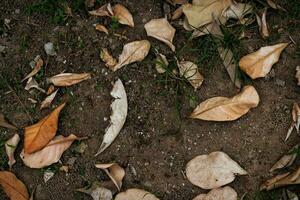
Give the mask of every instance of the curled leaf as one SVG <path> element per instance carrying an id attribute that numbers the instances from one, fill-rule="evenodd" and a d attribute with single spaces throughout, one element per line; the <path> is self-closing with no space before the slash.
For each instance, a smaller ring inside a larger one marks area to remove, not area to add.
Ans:
<path id="1" fill-rule="evenodd" d="M 276 170 L 276 169 L 280 169 L 291 166 L 295 160 L 297 156 L 297 152 L 293 152 L 299 148 L 299 145 L 297 145 L 291 149 L 288 154 L 285 155 L 278 160 L 272 167 L 269 171 L 272 172 Z"/>
<path id="2" fill-rule="evenodd" d="M 158 19 L 153 19 L 144 25 L 147 35 L 155 38 L 163 42 L 168 45 L 171 49 L 173 51 L 175 51 L 175 46 L 172 44 L 175 33 L 176 30 L 173 28 L 165 18 L 162 18 Z"/>
<path id="3" fill-rule="evenodd" d="M 8 157 L 9 161 L 8 162 L 8 164 L 11 171 L 12 165 L 16 163 L 16 161 L 14 157 L 14 153 L 20 140 L 20 138 L 18 134 L 14 134 L 14 136 L 8 140 L 6 141 L 5 146 L 6 153 Z"/>
<path id="4" fill-rule="evenodd" d="M 116 5 L 112 7 L 114 17 L 116 17 L 119 23 L 122 24 L 127 25 L 131 27 L 134 27 L 134 23 L 133 18 L 131 14 L 127 8 L 120 4 L 116 4 Z"/>
<path id="5" fill-rule="evenodd" d="M 165 55 L 164 55 L 160 53 L 158 53 L 155 61 L 156 63 L 155 67 L 158 73 L 165 73 L 166 71 L 167 66 L 168 68 L 169 63 Z"/>
<path id="6" fill-rule="evenodd" d="M 296 78 L 298 82 L 298 86 L 300 86 L 300 66 L 297 66 L 296 69 L 296 73 L 295 78 Z"/>
<path id="7" fill-rule="evenodd" d="M 289 129 L 288 130 L 285 140 L 286 142 L 288 138 L 289 138 L 291 134 L 294 129 L 295 128 L 297 132 L 298 133 L 299 133 L 300 119 L 300 108 L 298 104 L 296 103 L 293 104 L 292 113 L 292 122 Z"/>
<path id="8" fill-rule="evenodd" d="M 244 18 L 244 16 L 252 12 L 253 10 L 253 9 L 252 5 L 245 3 L 232 3 L 229 7 L 223 14 L 223 16 L 227 18 L 231 18 L 240 20 Z"/>
<path id="9" fill-rule="evenodd" d="M 193 200 L 237 200 L 237 195 L 236 191 L 232 188 L 228 186 L 224 186 L 226 187 L 213 189 L 206 194 L 201 194 L 194 198 Z"/>
<path id="10" fill-rule="evenodd" d="M 240 93 L 231 98 L 223 97 L 214 97 L 206 100 L 198 105 L 194 110 L 190 117 L 209 121 L 230 121 L 235 120 L 239 118 L 245 114 L 252 108 L 257 107 L 259 101 L 259 97 L 257 92 L 253 86 L 245 86 Z"/>
<path id="11" fill-rule="evenodd" d="M 41 103 L 40 109 L 42 109 L 50 106 L 56 95 L 58 91 L 58 89 L 50 95 L 45 98 Z"/>
<path id="12" fill-rule="evenodd" d="M 107 127 L 104 135 L 103 140 L 95 156 L 99 155 L 103 151 L 110 146 L 110 145 L 115 139 L 119 133 L 123 126 L 126 120 L 128 109 L 127 97 L 124 86 L 121 80 L 119 78 L 115 83 L 113 88 L 111 92 L 111 96 L 115 98 L 111 105 L 112 113 L 110 117 L 110 123 L 109 127 Z"/>
<path id="13" fill-rule="evenodd" d="M 56 86 L 64 87 L 73 85 L 79 83 L 83 81 L 91 78 L 91 74 L 89 73 L 83 73 L 79 74 L 73 73 L 63 73 L 56 75 L 48 79 L 48 82 L 51 83 Z"/>
<path id="14" fill-rule="evenodd" d="M 43 65 L 43 61 L 40 56 L 41 55 L 36 56 L 35 58 L 30 64 L 33 68 L 33 69 L 22 81 L 23 83 L 23 81 L 32 77 L 39 72 L 41 68 Z"/>
<path id="15" fill-rule="evenodd" d="M 107 34 L 108 36 L 108 30 L 104 25 L 98 24 L 96 26 L 95 24 L 95 29 L 101 32 L 103 32 Z"/>
<path id="16" fill-rule="evenodd" d="M 116 59 L 114 58 L 113 57 L 106 48 L 102 48 L 101 52 L 100 53 L 100 57 L 103 62 L 105 62 L 105 64 L 109 69 L 113 70 L 115 66 L 117 63 Z"/>
<path id="17" fill-rule="evenodd" d="M 234 161 L 226 154 L 223 152 L 213 152 L 208 155 L 201 155 L 194 158 L 187 163 L 186 168 L 186 175 L 189 181 L 193 184 L 204 189 L 212 189 L 220 187 L 229 183 L 234 180 L 236 175 L 245 175 L 248 173 L 243 169 Z"/>
<path id="18" fill-rule="evenodd" d="M 25 88 L 25 90 L 29 90 L 33 88 L 34 88 L 42 92 L 43 93 L 45 93 L 45 90 L 39 87 L 39 85 L 35 80 L 33 77 L 30 77 L 27 82 Z"/>
<path id="19" fill-rule="evenodd" d="M 241 58 L 239 62 L 240 68 L 242 70 L 253 79 L 255 79 L 261 77 L 265 77 L 270 71 L 274 63 L 278 62 L 281 53 L 288 45 L 288 43 L 280 43 L 272 46 L 266 46 L 261 48 L 257 51 L 247 55 Z"/>
<path id="20" fill-rule="evenodd" d="M 0 171 L 0 185 L 3 187 L 4 191 L 11 200 L 29 200 L 29 194 L 26 187 L 23 182 L 20 181 L 13 173 L 6 171 Z"/>
<path id="21" fill-rule="evenodd" d="M 178 63 L 178 67 L 179 69 L 180 75 L 186 78 L 194 88 L 195 90 L 199 88 L 202 84 L 204 80 L 204 78 L 200 73 L 198 69 L 198 66 L 192 62 L 188 61 L 182 61 Z"/>
<path id="22" fill-rule="evenodd" d="M 264 10 L 261 16 L 261 17 L 257 14 L 256 13 L 256 17 L 259 28 L 260 35 L 264 38 L 270 37 L 269 36 L 268 26 L 266 20 L 267 8 L 265 9 Z"/>
<path id="23" fill-rule="evenodd" d="M 23 149 L 20 155 L 20 156 L 23 161 L 25 165 L 31 168 L 42 168 L 50 165 L 54 163 L 58 162 L 64 151 L 68 149 L 74 141 L 78 139 L 78 137 L 72 134 L 67 137 L 65 137 L 61 135 L 57 136 L 50 141 L 44 148 L 40 150 L 30 154 L 25 153 Z"/>
<path id="24" fill-rule="evenodd" d="M 0 114 L 0 127 L 9 128 L 10 129 L 17 130 L 17 126 L 16 128 L 15 126 L 11 124 L 6 121 L 4 116 L 1 112 Z"/>
<path id="25" fill-rule="evenodd" d="M 65 103 L 63 103 L 54 110 L 52 112 L 37 123 L 33 125 L 26 127 L 25 126 L 24 143 L 24 149 L 25 153 L 29 153 L 27 154 L 33 153 L 41 149 L 46 146 L 49 142 L 55 135 L 57 130 L 59 113 L 63 108 L 65 105 Z"/>
<path id="26" fill-rule="evenodd" d="M 115 200 L 160 200 L 152 194 L 144 190 L 140 189 L 132 188 L 133 189 L 129 189 L 124 192 L 119 193 L 115 198 Z"/>
<path id="27" fill-rule="evenodd" d="M 103 17 L 103 16 L 107 16 L 111 17 L 113 14 L 110 3 L 106 4 L 105 4 L 99 8 L 95 10 L 91 11 L 89 11 L 89 14 L 96 16 Z"/>
<path id="28" fill-rule="evenodd" d="M 94 199 L 92 200 L 111 200 L 113 199 L 113 195 L 112 191 L 103 186 L 104 185 L 97 181 L 92 183 L 92 186 L 84 187 L 86 188 L 82 188 L 75 190 L 77 191 L 85 193 L 89 195 Z"/>
<path id="29" fill-rule="evenodd" d="M 123 66 L 134 62 L 141 61 L 147 56 L 151 46 L 150 42 L 147 40 L 140 40 L 142 41 L 137 41 L 131 42 L 125 45 L 124 44 L 123 50 L 120 56 L 119 57 L 118 63 L 113 69 L 113 71 L 115 71 L 119 69 Z"/>

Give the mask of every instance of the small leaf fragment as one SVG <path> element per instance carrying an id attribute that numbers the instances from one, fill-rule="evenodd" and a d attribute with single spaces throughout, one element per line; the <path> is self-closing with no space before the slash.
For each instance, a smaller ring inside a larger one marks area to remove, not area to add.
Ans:
<path id="1" fill-rule="evenodd" d="M 269 171 L 270 172 L 272 172 L 276 170 L 276 169 L 280 169 L 288 167 L 292 165 L 295 160 L 297 156 L 297 152 L 293 152 L 293 151 L 298 149 L 299 147 L 299 145 L 297 145 L 293 147 L 289 152 L 289 153 L 280 158 L 272 167 Z"/>
<path id="2" fill-rule="evenodd" d="M 91 74 L 89 73 L 82 73 L 78 74 L 74 73 L 60 73 L 62 74 L 58 74 L 48 79 L 48 82 L 51 83 L 56 86 L 64 87 L 73 85 L 81 82 L 85 80 L 87 80 L 91 78 Z"/>
<path id="3" fill-rule="evenodd" d="M 151 193 L 144 190 L 135 188 L 130 188 L 132 189 L 129 189 L 124 192 L 118 193 L 115 198 L 115 200 L 159 200 L 155 195 L 151 194 Z"/>
<path id="4" fill-rule="evenodd" d="M 110 3 L 106 4 L 105 4 L 99 8 L 95 10 L 91 11 L 89 11 L 89 14 L 100 17 L 106 16 L 111 17 L 113 15 Z"/>
<path id="5" fill-rule="evenodd" d="M 6 121 L 4 116 L 1 112 L 0 114 L 0 127 L 2 127 L 10 129 L 17 130 L 18 128 L 11 124 Z"/>
<path id="6" fill-rule="evenodd" d="M 267 9 L 264 9 L 263 13 L 262 13 L 261 17 L 257 14 L 256 13 L 256 17 L 259 28 L 260 35 L 264 38 L 270 37 L 269 36 L 269 34 L 268 27 L 266 19 Z"/>
<path id="7" fill-rule="evenodd" d="M 299 105 L 295 102 L 293 104 L 292 113 L 291 111 L 292 117 L 292 122 L 289 129 L 288 128 L 287 134 L 285 140 L 286 141 L 287 141 L 291 134 L 294 129 L 295 128 L 297 132 L 298 133 L 299 133 L 300 119 L 300 109 Z"/>
<path id="8" fill-rule="evenodd" d="M 287 10 L 285 9 L 279 5 L 274 2 L 275 1 L 270 0 L 266 0 L 269 6 L 274 9 L 279 9 L 285 11 Z"/>
<path id="9" fill-rule="evenodd" d="M 161 74 L 166 72 L 166 68 L 168 67 L 169 63 L 165 55 L 164 55 L 160 53 L 158 53 L 155 61 L 156 63 L 155 67 L 157 71 L 157 72 Z"/>
<path id="10" fill-rule="evenodd" d="M 201 75 L 198 69 L 198 66 L 192 62 L 188 61 L 182 61 L 178 63 L 178 66 L 180 75 L 186 78 L 194 88 L 195 90 L 199 88 L 202 84 L 204 80 L 204 78 L 202 74 Z"/>
<path id="11" fill-rule="evenodd" d="M 117 4 L 112 7 L 114 17 L 116 17 L 119 23 L 122 24 L 127 25 L 131 27 L 134 27 L 134 22 L 133 18 L 131 14 L 127 8 L 120 4 Z"/>
<path id="12" fill-rule="evenodd" d="M 39 87 L 39 85 L 35 80 L 33 77 L 30 77 L 27 82 L 25 88 L 25 90 L 29 90 L 33 88 L 34 88 L 42 92 L 43 93 L 45 93 L 45 90 Z"/>
<path id="13" fill-rule="evenodd" d="M 206 194 L 201 194 L 194 198 L 193 200 L 237 200 L 237 194 L 235 190 L 229 186 L 224 186 L 226 187 L 222 187 L 214 189 L 213 189 Z"/>
<path id="14" fill-rule="evenodd" d="M 44 45 L 44 49 L 47 55 L 54 56 L 58 55 L 57 54 L 54 48 L 54 44 L 51 42 L 49 42 Z"/>
<path id="15" fill-rule="evenodd" d="M 58 91 L 58 88 L 57 90 L 45 98 L 41 103 L 40 109 L 46 108 L 50 106 L 56 95 Z"/>
<path id="16" fill-rule="evenodd" d="M 300 86 L 300 66 L 297 66 L 296 69 L 296 73 L 295 78 L 296 78 L 298 82 L 297 85 Z"/>
<path id="17" fill-rule="evenodd" d="M 20 138 L 18 134 L 14 134 L 14 136 L 8 140 L 6 141 L 5 146 L 6 153 L 9 159 L 8 164 L 11 172 L 12 167 L 16 162 L 16 161 L 14 157 L 14 153 L 20 140 Z"/>
<path id="18" fill-rule="evenodd" d="M 43 175 L 44 184 L 45 183 L 46 183 L 56 174 L 54 172 L 50 170 L 46 170 Z"/>
<path id="19" fill-rule="evenodd" d="M 38 56 L 36 56 L 34 60 L 29 64 L 34 67 L 33 68 L 33 69 L 22 81 L 23 83 L 23 81 L 32 77 L 38 73 L 43 65 L 43 61 L 40 56 L 39 54 Z"/>
<path id="20" fill-rule="evenodd" d="M 103 186 L 101 183 L 96 181 L 97 182 L 93 182 L 91 187 L 88 186 L 88 187 L 77 189 L 76 191 L 88 194 L 89 195 L 94 199 L 92 200 L 111 200 L 113 199 L 113 195 L 112 191 Z"/>
<path id="21" fill-rule="evenodd" d="M 112 56 L 106 48 L 102 48 L 102 49 L 100 53 L 100 57 L 103 62 L 105 62 L 105 64 L 109 69 L 113 70 L 117 63 L 116 59 Z"/>
<path id="22" fill-rule="evenodd" d="M 96 24 L 95 27 L 95 29 L 101 32 L 103 32 L 108 35 L 109 33 L 108 34 L 108 30 L 104 25 L 98 24 Z"/>

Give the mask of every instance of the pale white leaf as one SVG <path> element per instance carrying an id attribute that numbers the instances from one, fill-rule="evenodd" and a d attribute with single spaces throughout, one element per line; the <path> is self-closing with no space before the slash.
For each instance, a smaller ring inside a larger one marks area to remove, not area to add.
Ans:
<path id="1" fill-rule="evenodd" d="M 40 109 L 42 109 L 50 106 L 56 95 L 58 91 L 58 88 L 57 90 L 45 98 L 41 103 Z"/>
<path id="2" fill-rule="evenodd" d="M 204 80 L 204 79 L 203 75 L 201 75 L 198 69 L 198 66 L 192 62 L 188 61 L 182 61 L 178 63 L 178 65 L 180 76 L 182 76 L 186 78 L 194 88 L 195 90 L 199 88 L 202 84 Z"/>
<path id="3" fill-rule="evenodd" d="M 16 161 L 14 157 L 14 153 L 20 140 L 20 138 L 18 134 L 14 134 L 14 136 L 8 140 L 6 141 L 5 146 L 6 153 L 8 157 L 8 164 L 11 171 L 12 166 L 16 163 Z"/>

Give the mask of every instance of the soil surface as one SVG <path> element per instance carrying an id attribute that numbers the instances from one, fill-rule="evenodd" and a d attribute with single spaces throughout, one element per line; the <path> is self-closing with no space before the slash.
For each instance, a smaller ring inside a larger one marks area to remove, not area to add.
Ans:
<path id="1" fill-rule="evenodd" d="M 206 59 L 199 68 L 205 79 L 201 88 L 196 91 L 186 82 L 180 82 L 165 75 L 156 73 L 154 61 L 155 56 L 153 48 L 144 61 L 128 65 L 115 72 L 109 71 L 99 57 L 100 48 L 107 47 L 116 58 L 121 52 L 124 44 L 135 40 L 148 39 L 154 47 L 171 59 L 175 55 L 166 45 L 152 38 L 147 37 L 143 25 L 153 18 L 162 18 L 165 14 L 167 8 L 176 9 L 160 0 L 132 0 L 120 1 L 134 14 L 135 28 L 121 25 L 110 30 L 110 35 L 95 31 L 93 24 L 97 22 L 110 26 L 110 19 L 88 16 L 85 11 L 74 12 L 63 24 L 51 23 L 50 16 L 36 13 L 29 14 L 25 9 L 37 1 L 15 1 L 1 0 L 0 5 L 0 45 L 7 47 L 0 55 L 0 70 L 2 77 L 0 83 L 0 110 L 10 122 L 20 128 L 19 134 L 23 137 L 24 132 L 22 128 L 32 124 L 25 109 L 36 123 L 64 100 L 68 103 L 60 115 L 58 134 L 66 135 L 89 136 L 83 143 L 89 146 L 82 154 L 75 152 L 80 142 L 76 142 L 63 155 L 60 162 L 50 167 L 57 173 L 45 184 L 43 178 L 44 169 L 31 169 L 25 166 L 19 156 L 23 143 L 17 149 L 16 158 L 17 162 L 12 169 L 16 176 L 25 183 L 31 193 L 36 187 L 36 200 L 74 200 L 93 199 L 89 196 L 75 191 L 97 180 L 110 180 L 103 171 L 94 167 L 96 163 L 116 162 L 126 169 L 126 175 L 123 183 L 122 190 L 134 187 L 146 189 L 164 200 L 188 200 L 205 191 L 191 184 L 184 175 L 186 163 L 195 156 L 216 151 L 224 151 L 248 171 L 250 175 L 238 177 L 229 185 L 235 189 L 240 197 L 247 193 L 245 199 L 254 199 L 261 183 L 272 175 L 268 171 L 277 159 L 299 142 L 299 136 L 294 132 L 286 143 L 284 139 L 291 122 L 291 110 L 293 102 L 300 102 L 300 91 L 294 76 L 296 67 L 300 65 L 299 58 L 299 42 L 299 21 L 290 21 L 285 17 L 288 13 L 270 9 L 268 21 L 272 37 L 266 40 L 260 38 L 256 22 L 245 29 L 252 37 L 240 40 L 243 48 L 240 52 L 242 56 L 263 46 L 291 41 L 290 35 L 294 41 L 284 50 L 278 63 L 274 65 L 270 76 L 247 82 L 257 88 L 260 98 L 259 106 L 234 122 L 209 122 L 187 118 L 197 104 L 208 98 L 218 96 L 232 96 L 240 92 L 232 83 L 218 55 Z M 50 108 L 39 110 L 39 104 L 32 104 L 27 98 L 32 98 L 40 102 L 47 96 L 35 90 L 29 92 L 24 89 L 25 83 L 20 82 L 31 70 L 29 63 L 37 55 L 41 55 L 47 65 L 36 79 L 44 89 L 48 88 L 46 78 L 65 71 L 77 73 L 88 72 L 92 74 L 92 78 L 79 84 L 65 88 L 61 88 Z M 109 148 L 98 156 L 94 157 L 109 123 L 112 84 L 118 77 L 123 81 L 127 93 L 129 110 L 126 122 L 118 137 Z M 179 51 L 184 46 L 180 59 L 196 61 L 200 54 L 189 50 L 202 47 L 200 42 L 208 37 L 188 41 L 188 35 L 178 20 L 171 24 L 177 29 L 174 44 Z M 57 56 L 51 57 L 45 54 L 42 46 L 49 41 L 53 42 L 57 50 Z M 1 139 L 5 141 L 15 133 L 11 130 L 0 128 Z M 0 170 L 8 170 L 6 156 L 2 145 Z M 69 165 L 71 170 L 67 173 L 58 170 L 61 165 Z M 8 199 L 0 189 L 0 199 Z M 293 30 L 287 30 L 289 26 L 298 27 Z M 5 19 L 9 19 L 8 27 L 4 24 Z M 14 89 L 16 95 L 12 92 L 8 85 Z M 299 161 L 291 169 L 296 168 Z M 282 4 L 288 9 L 288 4 Z"/>

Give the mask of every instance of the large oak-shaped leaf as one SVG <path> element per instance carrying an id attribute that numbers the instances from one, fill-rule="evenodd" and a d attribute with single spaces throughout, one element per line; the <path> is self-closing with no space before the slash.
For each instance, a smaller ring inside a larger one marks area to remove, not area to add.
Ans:
<path id="1" fill-rule="evenodd" d="M 186 168 L 186 175 L 188 179 L 191 183 L 204 189 L 211 189 L 220 187 L 229 183 L 234 180 L 236 175 L 245 175 L 248 173 L 242 168 L 233 160 L 226 154 L 223 152 L 213 152 L 208 155 L 201 155 L 194 158 L 187 163 Z"/>
<path id="2" fill-rule="evenodd" d="M 13 173 L 6 171 L 0 171 L 0 185 L 3 187 L 4 191 L 11 200 L 29 200 L 29 195 L 26 187 L 23 182 L 20 181 Z"/>
<path id="3" fill-rule="evenodd" d="M 152 194 L 144 190 L 140 189 L 132 188 L 133 189 L 129 189 L 124 192 L 119 193 L 115 198 L 115 200 L 160 200 Z"/>
<path id="4" fill-rule="evenodd" d="M 190 117 L 209 121 L 230 121 L 235 120 L 239 118 L 243 115 L 247 113 L 251 108 L 257 107 L 259 101 L 259 97 L 257 92 L 253 86 L 245 86 L 240 93 L 235 96 L 231 98 L 223 97 L 214 97 L 206 100 L 198 105 L 194 110 Z"/>
<path id="5" fill-rule="evenodd" d="M 89 73 L 82 73 L 78 74 L 74 73 L 60 73 L 62 74 L 58 74 L 48 79 L 48 82 L 54 84 L 52 85 L 64 87 L 73 85 L 79 83 L 83 81 L 91 78 L 91 74 Z"/>
<path id="6" fill-rule="evenodd" d="M 122 24 L 127 25 L 131 27 L 134 27 L 134 22 L 133 18 L 131 14 L 127 8 L 120 4 L 117 4 L 112 7 L 114 17 L 116 17 L 119 23 Z"/>
<path id="7" fill-rule="evenodd" d="M 278 62 L 281 52 L 287 47 L 288 43 L 280 43 L 275 45 L 271 46 L 262 47 L 257 51 L 247 55 L 241 58 L 239 62 L 240 68 L 253 79 L 266 76 L 270 71 L 273 65 L 277 62 Z"/>
<path id="8" fill-rule="evenodd" d="M 65 137 L 61 135 L 57 136 L 47 144 L 44 148 L 39 151 L 29 154 L 25 153 L 23 149 L 20 156 L 22 159 L 25 165 L 31 168 L 42 168 L 50 165 L 59 161 L 60 158 L 64 152 L 66 150 L 70 147 L 73 142 L 73 141 L 78 139 L 78 137 L 72 134 L 67 137 Z"/>
<path id="9" fill-rule="evenodd" d="M 160 18 L 162 19 L 153 19 L 144 25 L 147 35 L 155 38 L 167 44 L 172 50 L 173 51 L 175 51 L 175 46 L 172 44 L 175 33 L 176 30 L 173 28 L 165 18 Z"/>
<path id="10" fill-rule="evenodd" d="M 237 200 L 237 195 L 236 191 L 232 188 L 228 186 L 221 188 L 217 188 L 212 190 L 206 194 L 201 194 L 195 197 L 193 200 Z"/>
<path id="11" fill-rule="evenodd" d="M 41 149 L 46 146 L 49 142 L 55 135 L 57 130 L 58 124 L 58 119 L 60 111 L 62 110 L 65 105 L 65 103 L 63 103 L 63 104 L 59 106 L 48 115 L 37 123 L 37 124 L 32 125 L 25 128 L 24 143 L 24 149 L 25 153 L 32 153 L 37 151 Z"/>
<path id="12" fill-rule="evenodd" d="M 123 66 L 134 62 L 141 61 L 147 56 L 151 46 L 150 42 L 147 40 L 140 40 L 142 41 L 137 41 L 131 42 L 125 45 L 124 44 L 123 50 L 120 56 L 119 57 L 118 64 L 113 67 L 113 71 L 115 71 L 119 69 Z"/>

